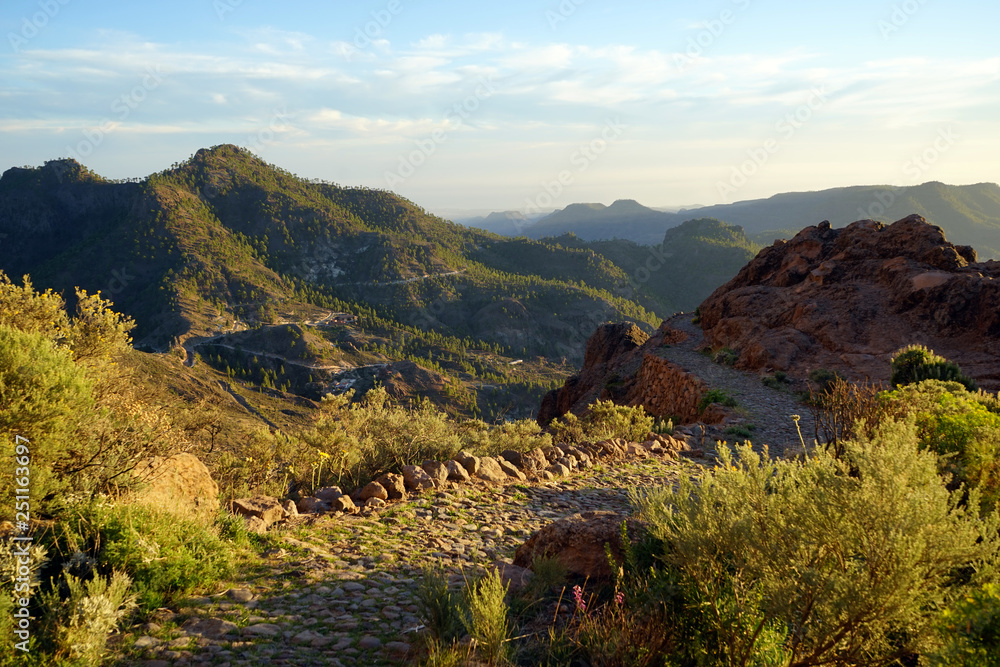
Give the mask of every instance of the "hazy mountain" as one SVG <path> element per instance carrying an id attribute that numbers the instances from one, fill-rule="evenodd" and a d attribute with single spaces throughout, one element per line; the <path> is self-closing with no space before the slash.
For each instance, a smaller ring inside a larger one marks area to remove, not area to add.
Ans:
<path id="1" fill-rule="evenodd" d="M 973 245 L 983 258 L 1000 258 L 1000 186 L 992 183 L 958 186 L 930 182 L 916 186 L 856 186 L 809 192 L 783 193 L 765 199 L 747 200 L 730 204 L 688 208 L 673 212 L 651 209 L 629 200 L 623 200 L 608 206 L 600 204 L 573 204 L 544 218 L 520 232 L 532 239 L 572 232 L 584 240 L 625 239 L 647 245 L 658 244 L 666 230 L 694 217 L 718 219 L 742 227 L 751 241 L 767 245 L 776 238 L 790 236 L 804 226 L 827 220 L 836 228 L 860 219 L 874 219 L 889 223 L 915 213 L 923 216 L 944 229 L 948 239 L 956 243 Z"/>
<path id="2" fill-rule="evenodd" d="M 696 210 L 699 216 L 712 217 L 744 227 L 748 235 L 764 243 L 779 237 L 788 237 L 804 226 L 827 220 L 835 227 L 841 227 L 859 219 L 872 219 L 890 223 L 912 214 L 919 214 L 944 230 L 949 241 L 975 247 L 982 258 L 1000 258 L 1000 185 L 989 183 L 960 186 L 947 185 L 939 182 L 929 182 L 921 185 L 905 187 L 881 186 L 855 186 L 812 192 L 784 193 L 765 199 L 744 201 L 726 205 L 707 206 Z M 672 224 L 678 224 L 685 214 L 673 215 Z"/>
<path id="3" fill-rule="evenodd" d="M 661 240 L 663 232 L 669 224 L 670 214 L 646 207 L 633 200 L 618 200 L 609 206 L 598 203 L 582 204 L 572 204 L 541 219 L 521 232 L 527 237 L 536 239 L 548 236 L 556 236 L 571 232 L 585 240 L 626 239 L 642 244 L 655 244 Z"/>
<path id="4" fill-rule="evenodd" d="M 468 227 L 481 229 L 505 236 L 521 236 L 525 228 L 535 223 L 519 211 L 504 211 L 500 212 L 492 212 L 485 216 L 460 219 L 454 221 Z"/>

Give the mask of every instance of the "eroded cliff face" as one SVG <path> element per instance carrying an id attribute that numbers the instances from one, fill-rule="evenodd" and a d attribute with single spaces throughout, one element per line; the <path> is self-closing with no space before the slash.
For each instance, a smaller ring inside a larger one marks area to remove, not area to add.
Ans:
<path id="1" fill-rule="evenodd" d="M 957 363 L 985 389 L 1000 390 L 1000 262 L 977 263 L 974 249 L 949 243 L 941 230 L 915 214 L 887 226 L 871 220 L 859 221 L 839 230 L 826 223 L 806 228 L 789 241 L 779 241 L 759 253 L 736 277 L 715 291 L 699 308 L 707 342 L 714 347 L 730 347 L 738 353 L 737 368 L 752 370 L 781 370 L 801 375 L 819 367 L 838 370 L 850 377 L 888 380 L 890 355 L 905 344 L 922 343 Z"/>
<path id="2" fill-rule="evenodd" d="M 567 413 L 582 414 L 590 404 L 598 400 L 613 400 L 618 404 L 635 406 L 642 405 L 652 416 L 680 418 L 681 423 L 697 421 L 705 415 L 698 415 L 698 404 L 707 388 L 704 382 L 658 355 L 657 349 L 686 339 L 687 334 L 671 328 L 664 322 L 653 336 L 648 336 L 630 322 L 600 325 L 588 341 L 583 365 L 579 373 L 568 379 L 562 388 L 550 392 L 544 397 L 537 420 L 543 425 Z"/>

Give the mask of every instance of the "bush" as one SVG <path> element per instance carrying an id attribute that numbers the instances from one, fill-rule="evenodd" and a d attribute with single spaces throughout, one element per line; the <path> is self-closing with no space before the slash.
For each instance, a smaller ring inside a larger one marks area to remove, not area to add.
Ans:
<path id="1" fill-rule="evenodd" d="M 914 417 L 922 444 L 943 457 L 941 466 L 953 475 L 956 483 L 966 483 L 981 490 L 984 500 L 989 504 L 995 504 L 1000 498 L 1000 412 L 995 411 L 996 399 L 981 392 L 971 392 L 959 383 L 927 380 L 916 384 L 907 385 L 886 394 L 887 400 L 899 410 Z"/>
<path id="2" fill-rule="evenodd" d="M 942 630 L 948 640 L 946 645 L 932 657 L 932 664 L 947 667 L 954 665 L 962 665 L 966 667 L 1000 667 L 1000 585 L 994 583 L 984 585 L 964 599 L 959 600 L 953 608 L 945 610 L 941 617 Z"/>
<path id="3" fill-rule="evenodd" d="M 842 381 L 847 380 L 840 373 L 822 368 L 812 370 L 809 374 L 809 380 L 819 387 L 817 393 L 821 394 L 827 392 L 835 381 L 840 380 Z"/>
<path id="4" fill-rule="evenodd" d="M 108 635 L 134 607 L 134 598 L 129 591 L 131 582 L 128 576 L 116 571 L 107 577 L 96 576 L 86 581 L 68 573 L 64 574 L 61 586 L 42 595 L 42 603 L 46 611 L 44 620 L 43 633 L 46 642 L 57 657 L 68 659 L 69 663 L 89 666 L 98 664 L 105 651 Z M 60 597 L 59 588 L 65 588 L 65 595 Z"/>
<path id="5" fill-rule="evenodd" d="M 502 582 L 498 571 L 494 569 L 478 581 L 467 586 L 465 594 L 466 612 L 462 619 L 469 634 L 477 643 L 478 650 L 489 665 L 504 664 L 508 650 L 507 641 L 509 634 L 508 609 L 505 599 L 507 588 Z"/>
<path id="6" fill-rule="evenodd" d="M 75 439 L 77 422 L 86 417 L 93 404 L 93 381 L 73 362 L 70 350 L 59 347 L 40 333 L 23 332 L 0 323 L 0 431 L 7 460 L 13 461 L 16 436 L 21 436 L 29 441 L 31 464 L 31 499 L 33 508 L 43 509 L 42 499 L 65 493 L 73 481 L 70 477 L 87 459 L 79 453 L 79 444 Z M 6 506 L 13 507 L 14 484 L 6 484 L 1 494 Z"/>
<path id="7" fill-rule="evenodd" d="M 708 406 L 713 403 L 717 403 L 726 407 L 736 407 L 738 401 L 723 390 L 715 389 L 711 389 L 703 395 L 698 404 L 698 412 L 703 413 Z"/>
<path id="8" fill-rule="evenodd" d="M 479 420 L 457 421 L 425 400 L 409 407 L 394 405 L 383 387 L 377 387 L 366 393 L 360 402 L 351 403 L 353 392 L 324 398 L 321 413 L 313 428 L 302 434 L 301 438 L 309 447 L 279 445 L 275 455 L 268 458 L 272 479 L 281 478 L 289 465 L 295 470 L 288 479 L 305 489 L 332 483 L 352 488 L 363 485 L 383 472 L 398 472 L 403 465 L 419 464 L 426 460 L 448 460 L 464 449 L 480 455 L 496 455 L 506 449 L 526 450 L 551 444 L 551 439 L 534 421 L 522 420 L 492 427 Z M 261 438 L 266 440 L 272 436 L 262 433 Z M 234 460 L 231 464 L 239 468 L 240 462 Z"/>
<path id="9" fill-rule="evenodd" d="M 450 588 L 447 574 L 441 567 L 425 567 L 416 592 L 416 596 L 421 619 L 428 630 L 434 646 L 450 646 L 460 638 L 463 624 L 459 598 Z"/>
<path id="10" fill-rule="evenodd" d="M 222 525 L 229 539 L 220 538 L 218 527 L 144 506 L 117 506 L 94 502 L 78 506 L 39 538 L 48 545 L 50 556 L 65 562 L 74 561 L 87 563 L 76 575 L 119 571 L 130 574 L 141 610 L 150 611 L 166 605 L 197 588 L 205 588 L 233 574 L 237 552 L 250 546 L 247 536 Z"/>
<path id="11" fill-rule="evenodd" d="M 553 434 L 554 441 L 570 444 L 574 444 L 589 440 L 596 441 L 614 438 L 623 438 L 630 441 L 642 441 L 654 427 L 654 419 L 646 413 L 642 406 L 622 406 L 609 400 L 595 402 L 581 418 L 569 413 L 551 423 L 549 427 Z"/>
<path id="12" fill-rule="evenodd" d="M 903 411 L 900 406 L 887 398 L 882 385 L 869 382 L 851 383 L 836 375 L 821 393 L 811 392 L 807 403 L 814 419 L 816 441 L 832 448 L 835 456 L 842 456 L 844 441 L 861 438 L 872 438 L 881 424 L 901 416 Z"/>
<path id="13" fill-rule="evenodd" d="M 842 461 L 823 449 L 803 462 L 769 460 L 741 446 L 735 458 L 727 447 L 720 448 L 720 466 L 706 473 L 699 486 L 683 477 L 678 488 L 666 488 L 634 498 L 654 540 L 654 551 L 673 586 L 675 625 L 687 635 L 680 644 L 688 664 L 743 665 L 886 664 L 928 648 L 938 630 L 933 610 L 961 598 L 967 588 L 957 583 L 954 574 L 963 567 L 977 586 L 977 574 L 996 562 L 998 551 L 998 519 L 994 513 L 985 521 L 960 506 L 961 493 L 948 491 L 937 472 L 937 455 L 921 450 L 913 423 L 886 423 L 873 439 L 846 443 Z"/>
<path id="14" fill-rule="evenodd" d="M 891 374 L 890 383 L 894 388 L 927 380 L 951 381 L 961 383 L 967 390 L 974 391 L 978 388 L 973 380 L 962 373 L 958 365 L 936 354 L 922 345 L 911 345 L 898 350 L 893 356 L 891 362 Z"/>
<path id="15" fill-rule="evenodd" d="M 733 366 L 739 359 L 739 353 L 731 348 L 727 347 L 723 347 L 713 353 L 712 358 L 715 363 L 729 366 Z"/>

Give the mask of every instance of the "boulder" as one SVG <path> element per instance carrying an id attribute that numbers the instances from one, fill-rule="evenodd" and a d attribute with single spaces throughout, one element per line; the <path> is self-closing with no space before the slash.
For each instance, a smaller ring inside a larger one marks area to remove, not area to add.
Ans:
<path id="1" fill-rule="evenodd" d="M 547 461 L 550 463 L 554 462 L 564 455 L 564 453 L 562 449 L 558 447 L 554 446 L 546 447 L 541 449 Z"/>
<path id="2" fill-rule="evenodd" d="M 456 456 L 456 461 L 461 464 L 464 469 L 472 476 L 477 476 L 479 471 L 480 462 L 479 458 L 464 450 Z"/>
<path id="3" fill-rule="evenodd" d="M 650 454 L 648 449 L 637 443 L 629 443 L 626 447 L 627 454 L 632 457 L 643 458 L 648 458 Z"/>
<path id="4" fill-rule="evenodd" d="M 524 481 L 526 478 L 525 473 L 523 473 L 509 461 L 506 459 L 499 458 L 494 459 L 498 464 L 501 470 L 509 477 Z"/>
<path id="5" fill-rule="evenodd" d="M 420 491 L 434 488 L 434 481 L 421 467 L 409 465 L 404 465 L 402 468 L 402 474 L 406 488 L 411 491 Z"/>
<path id="6" fill-rule="evenodd" d="M 182 453 L 167 457 L 155 457 L 141 461 L 133 471 L 133 476 L 142 483 L 142 487 L 135 498 L 134 502 L 181 513 L 193 513 L 204 516 L 214 515 L 219 506 L 218 497 L 219 489 L 205 465 L 195 455 L 188 453 Z"/>
<path id="7" fill-rule="evenodd" d="M 346 513 L 353 513 L 357 511 L 357 507 L 348 495 L 343 495 L 336 498 L 332 501 L 330 506 L 332 511 L 338 511 Z"/>
<path id="8" fill-rule="evenodd" d="M 378 481 L 372 481 L 363 488 L 360 493 L 360 497 L 361 501 L 366 501 L 371 498 L 378 498 L 382 500 L 387 500 L 389 496 L 387 490 Z"/>
<path id="9" fill-rule="evenodd" d="M 292 517 L 298 515 L 298 511 L 296 503 L 289 499 L 280 501 L 286 517 Z"/>
<path id="10" fill-rule="evenodd" d="M 458 462 L 454 460 L 450 460 L 445 463 L 448 472 L 447 480 L 455 482 L 467 482 L 470 478 L 468 471 Z"/>
<path id="11" fill-rule="evenodd" d="M 320 513 L 328 511 L 330 505 L 313 496 L 300 499 L 296 504 L 297 510 L 302 513 Z"/>
<path id="12" fill-rule="evenodd" d="M 547 468 L 546 471 L 553 475 L 555 477 L 564 477 L 569 475 L 571 471 L 564 465 L 559 463 L 555 463 Z"/>
<path id="13" fill-rule="evenodd" d="M 269 524 L 259 517 L 251 515 L 244 515 L 243 518 L 249 531 L 259 534 L 266 534 Z"/>
<path id="14" fill-rule="evenodd" d="M 501 453 L 499 458 L 503 459 L 519 469 L 523 468 L 523 462 L 521 453 L 514 450 L 506 450 Z"/>
<path id="15" fill-rule="evenodd" d="M 478 459 L 479 465 L 475 476 L 486 481 L 496 483 L 503 483 L 507 481 L 508 477 L 496 459 L 491 457 L 483 457 Z"/>
<path id="16" fill-rule="evenodd" d="M 324 487 L 317 490 L 314 494 L 318 499 L 326 502 L 330 502 L 339 497 L 344 495 L 339 487 L 335 486 L 331 486 L 329 487 Z"/>
<path id="17" fill-rule="evenodd" d="M 255 496 L 257 497 L 239 499 L 232 501 L 232 511 L 236 514 L 244 516 L 255 517 L 261 519 L 266 527 L 285 518 L 285 511 L 280 502 L 275 498 L 267 496 Z"/>
<path id="18" fill-rule="evenodd" d="M 387 473 L 382 475 L 375 480 L 385 488 L 388 500 L 404 500 L 407 496 L 405 482 L 402 475 L 394 473 Z"/>
<path id="19" fill-rule="evenodd" d="M 542 400 L 537 419 L 542 426 L 547 426 L 550 421 L 567 413 L 581 415 L 597 400 L 610 400 L 623 405 L 642 405 L 652 416 L 685 415 L 687 402 L 680 400 L 691 376 L 678 367 L 671 365 L 655 353 L 659 348 L 687 339 L 687 334 L 673 329 L 665 322 L 651 338 L 630 322 L 600 325 L 588 339 L 584 361 L 580 371 L 566 381 L 562 387 L 549 392 Z"/>
<path id="20" fill-rule="evenodd" d="M 443 487 L 448 480 L 449 472 L 446 463 L 437 461 L 425 461 L 421 467 L 434 482 L 436 487 Z"/>
<path id="21" fill-rule="evenodd" d="M 528 473 L 537 472 L 546 468 L 549 464 L 541 448 L 535 448 L 530 451 L 521 453 L 520 456 L 521 463 L 519 467 Z"/>
<path id="22" fill-rule="evenodd" d="M 550 523 L 533 535 L 515 551 L 514 565 L 529 568 L 536 557 L 555 557 L 562 563 L 570 574 L 598 581 L 609 581 L 613 575 L 606 557 L 605 544 L 609 545 L 614 558 L 622 559 L 621 524 L 626 521 L 630 540 L 638 535 L 639 527 L 636 521 L 611 511 L 589 511 Z"/>

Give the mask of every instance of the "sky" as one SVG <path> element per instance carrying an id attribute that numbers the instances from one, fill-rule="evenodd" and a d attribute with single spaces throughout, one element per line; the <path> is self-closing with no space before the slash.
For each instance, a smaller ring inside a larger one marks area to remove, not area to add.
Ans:
<path id="1" fill-rule="evenodd" d="M 1000 181 L 1000 50 L 996 40 L 1000 3 L 964 0 L 843 0 L 833 4 L 780 0 L 649 1 L 637 0 L 510 0 L 475 3 L 421 0 L 347 1 L 184 0 L 135 2 L 102 0 L 5 0 L 0 7 L 0 170 L 70 156 L 108 178 L 142 177 L 187 159 L 200 148 L 232 142 L 300 176 L 391 190 L 445 216 L 467 209 L 539 212 L 575 203 L 634 199 L 651 207 L 725 203 L 786 192 L 871 184 L 913 185 L 929 181 L 963 184 Z"/>

